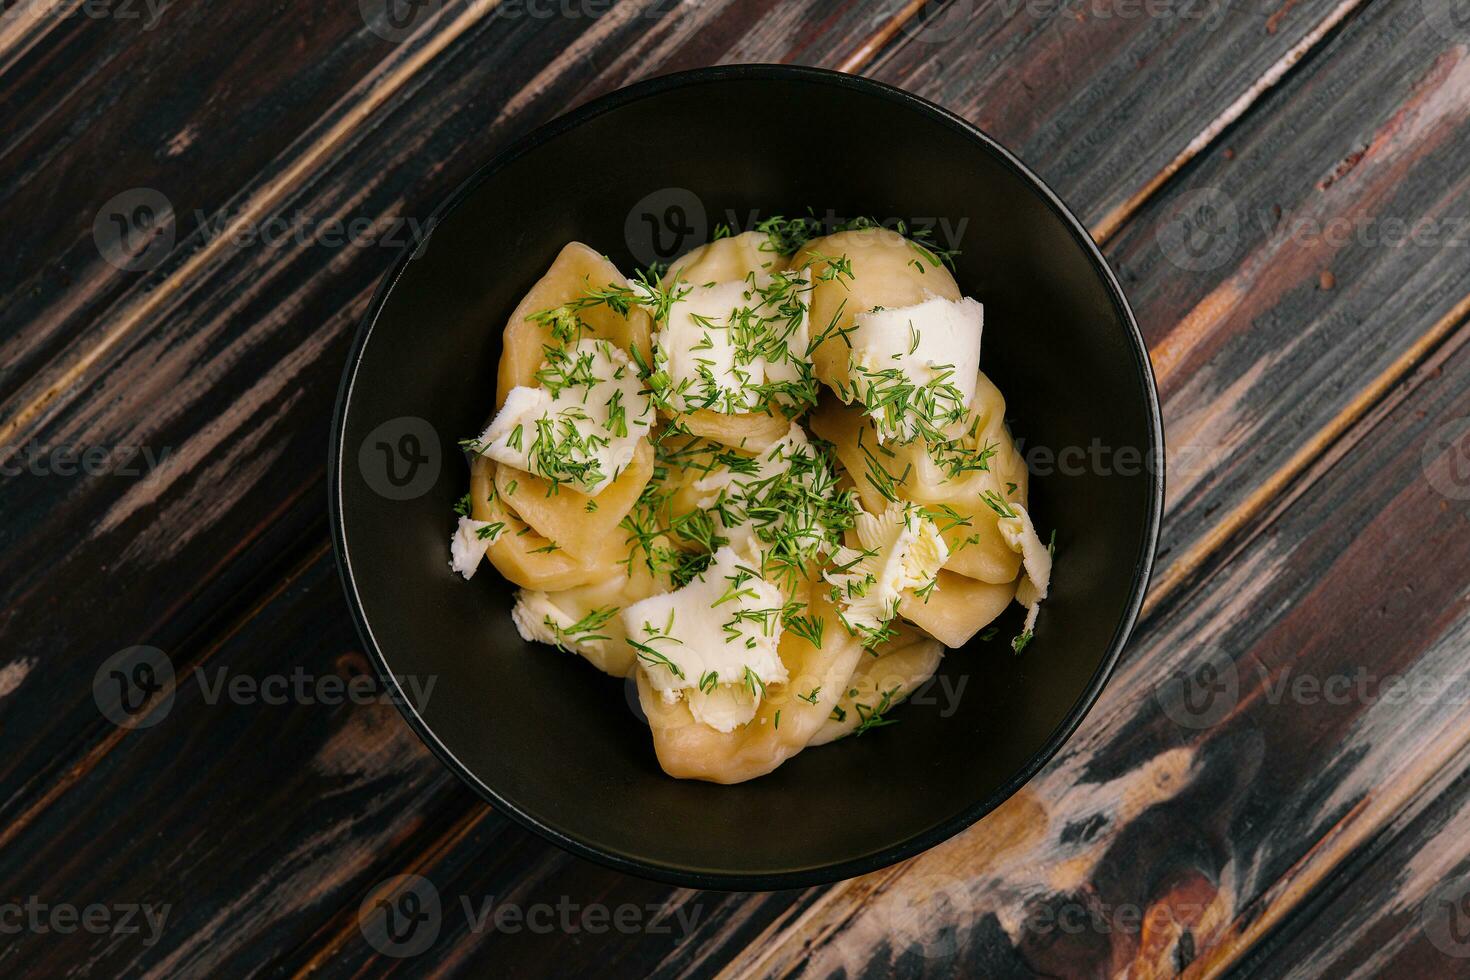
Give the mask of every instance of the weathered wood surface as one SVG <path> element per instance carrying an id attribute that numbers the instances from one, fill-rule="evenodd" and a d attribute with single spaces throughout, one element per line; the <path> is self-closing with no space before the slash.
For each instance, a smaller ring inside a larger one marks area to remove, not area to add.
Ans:
<path id="1" fill-rule="evenodd" d="M 1319 890 L 1313 910 L 1251 949 L 1242 962 L 1242 970 L 1266 977 L 1464 975 L 1469 967 L 1464 918 L 1470 860 L 1466 822 L 1470 812 L 1470 756 L 1463 750 L 1392 822 L 1380 839 L 1364 849 L 1359 869 Z"/>
<path id="2" fill-rule="evenodd" d="M 147 446 L 168 458 L 145 478 L 4 476 L 2 722 L 15 747 L 0 763 L 0 873 L 7 895 L 172 904 L 169 926 L 154 946 L 102 936 L 25 936 L 0 951 L 7 970 L 367 972 L 512 968 L 519 972 L 946 972 L 1074 974 L 1229 967 L 1277 929 L 1281 945 L 1355 933 L 1362 905 L 1332 897 L 1377 892 L 1373 853 L 1416 844 L 1464 739 L 1463 704 L 1272 705 L 1260 676 L 1446 671 L 1464 645 L 1465 503 L 1435 495 L 1419 464 L 1425 437 L 1469 410 L 1460 346 L 1470 281 L 1456 246 L 1322 245 L 1260 227 L 1256 216 L 1414 221 L 1463 217 L 1467 38 L 1443 31 L 1414 4 L 1231 5 L 1207 31 L 1181 17 L 1109 17 L 1096 5 L 1050 11 L 956 3 L 957 22 L 916 3 L 729 3 L 621 5 L 598 17 L 498 18 L 490 7 L 448 5 L 401 45 L 367 32 L 352 5 L 303 20 L 241 8 L 204 14 L 175 4 L 145 33 L 79 17 L 0 29 L 0 98 L 17 125 L 0 140 L 11 178 L 0 204 L 20 246 L 3 279 L 0 445 Z M 195 209 L 257 225 L 272 215 L 379 219 L 420 215 L 495 148 L 570 105 L 634 78 L 717 60 L 793 60 L 862 70 L 931 96 L 983 124 L 1040 170 L 1107 242 L 1155 352 L 1176 463 L 1159 589 L 1121 673 L 1068 751 L 1009 806 L 954 842 L 905 866 L 832 888 L 752 897 L 669 891 L 566 856 L 485 809 L 431 761 L 388 706 L 208 704 L 198 677 L 348 674 L 362 667 L 326 553 L 321 497 L 326 420 L 349 330 L 391 253 L 388 248 L 240 247 L 200 231 Z M 357 929 L 356 907 L 378 882 L 412 870 L 430 877 L 452 911 L 433 950 L 410 962 L 377 957 Z M 141 185 L 163 190 L 183 218 L 175 247 L 147 272 L 122 272 L 99 260 L 90 219 L 112 193 Z M 104 657 L 133 642 L 166 648 L 183 681 L 157 726 L 125 732 L 98 715 L 89 685 Z M 630 932 L 475 932 L 457 911 L 459 899 L 668 907 Z M 1153 692 L 1158 679 L 1218 649 L 1241 678 L 1236 711 L 1205 729 L 1176 725 Z M 1240 209 L 1234 242 L 1180 267 L 1159 242 L 1213 190 Z M 1033 909 L 1173 909 L 1149 929 L 1024 930 Z M 1410 921 L 1383 918 L 1429 972 L 1452 972 L 1455 959 L 1427 960 Z M 1333 973 L 1362 967 L 1377 946 L 1360 943 L 1361 959 L 1341 950 Z M 1212 467 L 1181 469 L 1179 446 L 1206 452 Z"/>

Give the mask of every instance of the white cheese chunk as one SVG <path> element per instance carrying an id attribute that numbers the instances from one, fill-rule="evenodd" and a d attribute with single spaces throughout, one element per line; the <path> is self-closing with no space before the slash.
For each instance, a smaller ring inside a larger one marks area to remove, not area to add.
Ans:
<path id="1" fill-rule="evenodd" d="M 574 621 L 551 602 L 547 593 L 540 591 L 518 590 L 511 614 L 516 630 L 525 641 L 556 645 L 560 643 L 560 630 L 570 625 Z"/>
<path id="2" fill-rule="evenodd" d="M 761 579 L 754 565 L 728 546 L 717 549 L 708 568 L 683 588 L 636 602 L 622 612 L 628 641 L 637 650 L 638 666 L 667 703 L 685 698 L 696 720 L 725 733 L 750 720 L 756 712 L 766 685 L 786 682 L 788 672 L 777 651 L 783 626 L 779 618 L 784 599 L 779 589 Z"/>
<path id="3" fill-rule="evenodd" d="M 615 605 L 590 605 L 584 595 L 589 589 L 562 590 L 554 594 L 543 591 L 523 589 L 518 591 L 511 616 L 518 632 L 526 641 L 550 644 L 582 655 L 599 663 L 606 661 L 613 641 L 622 646 L 621 622 L 618 618 L 619 607 Z"/>
<path id="4" fill-rule="evenodd" d="M 564 483 L 593 496 L 617 477 L 633 458 L 639 440 L 648 433 L 654 414 L 642 381 L 625 352 L 605 341 L 583 339 L 565 350 L 552 348 L 537 377 L 541 384 L 534 388 L 519 386 L 509 391 L 506 401 L 478 442 L 479 451 L 487 457 L 557 483 Z"/>
<path id="5" fill-rule="evenodd" d="M 481 521 L 461 516 L 450 542 L 452 570 L 460 574 L 467 580 L 473 576 L 489 547 L 504 530 L 504 523 Z"/>
<path id="6" fill-rule="evenodd" d="M 1001 517 L 998 521 L 998 528 L 1007 546 L 1022 556 L 1024 578 L 1017 587 L 1016 600 L 1029 610 L 1023 627 L 1025 635 L 1032 633 L 1038 617 L 1040 602 L 1047 597 L 1052 568 L 1052 558 L 1049 547 L 1042 542 L 1026 509 L 1017 503 L 1007 503 L 1008 508 L 1014 513 L 1014 517 Z"/>
<path id="7" fill-rule="evenodd" d="M 850 341 L 849 378 L 833 386 L 843 401 L 862 403 L 876 422 L 880 441 L 907 441 L 962 418 L 974 395 L 979 366 L 983 318 L 983 305 L 969 297 L 954 301 L 933 295 L 919 304 L 893 309 L 877 309 L 855 315 Z"/>
<path id="8" fill-rule="evenodd" d="M 924 516 L 920 507 L 892 501 L 881 514 L 858 513 L 854 529 L 861 549 L 841 548 L 832 556 L 837 570 L 824 573 L 824 577 L 834 588 L 833 598 L 839 609 L 839 616 L 852 633 L 874 640 L 883 639 L 884 627 L 895 616 L 903 591 L 931 586 L 950 554 L 936 523 Z"/>
<path id="9" fill-rule="evenodd" d="M 675 412 L 692 412 L 703 408 L 730 415 L 762 410 L 772 401 L 790 404 L 795 400 L 790 386 L 799 383 L 809 373 L 809 270 L 784 273 L 756 273 L 744 280 L 680 285 L 660 330 L 654 334 L 655 366 L 654 385 Z"/>
<path id="10" fill-rule="evenodd" d="M 706 690 L 695 688 L 685 690 L 684 695 L 692 716 L 700 723 L 721 732 L 729 732 L 753 720 L 760 703 L 760 686 L 747 683 L 719 683 Z"/>

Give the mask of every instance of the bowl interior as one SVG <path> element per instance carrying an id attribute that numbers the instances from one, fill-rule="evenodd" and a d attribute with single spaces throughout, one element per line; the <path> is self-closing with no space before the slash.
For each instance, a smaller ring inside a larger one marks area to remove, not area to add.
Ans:
<path id="1" fill-rule="evenodd" d="M 360 626 L 389 671 L 435 685 L 410 717 L 432 745 L 502 808 L 566 845 L 628 869 L 684 883 L 746 887 L 792 885 L 847 876 L 905 857 L 952 834 L 1004 799 L 1050 755 L 1095 697 L 1133 615 L 1153 549 L 1159 482 L 1140 461 L 1159 448 L 1152 385 L 1125 309 L 1088 243 L 1040 186 L 973 132 L 919 101 L 865 83 L 809 72 L 746 69 L 654 82 L 593 106 L 554 126 L 460 192 L 420 251 L 378 297 L 345 384 L 334 470 L 340 558 Z M 892 715 L 900 723 L 799 755 L 766 778 L 731 787 L 672 780 L 661 773 L 629 688 L 573 656 L 521 641 L 510 620 L 511 588 L 487 565 L 467 584 L 447 567 L 447 542 L 468 474 L 455 441 L 477 434 L 492 404 L 502 328 L 509 312 L 566 242 L 578 239 L 608 254 L 625 272 L 704 242 L 717 222 L 745 231 L 759 217 L 807 212 L 933 223 L 938 243 L 960 248 L 956 278 L 987 307 L 982 365 L 1006 394 L 1012 426 L 1033 464 L 1032 509 L 1043 535 L 1056 528 L 1057 568 L 1035 639 L 1021 657 L 1008 646 L 1021 621 L 1017 606 L 1001 620 L 998 638 L 947 654 L 937 680 Z M 384 487 L 380 460 L 401 448 L 404 427 L 418 434 L 408 453 L 425 461 L 408 494 Z M 1046 465 L 1047 453 L 1074 446 L 1072 465 Z"/>

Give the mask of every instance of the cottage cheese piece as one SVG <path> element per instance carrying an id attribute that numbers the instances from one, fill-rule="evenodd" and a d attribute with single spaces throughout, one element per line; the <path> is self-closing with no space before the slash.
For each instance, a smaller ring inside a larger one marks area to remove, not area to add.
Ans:
<path id="1" fill-rule="evenodd" d="M 649 682 L 669 704 L 683 697 L 696 720 L 725 733 L 751 720 L 759 705 L 764 685 L 785 682 L 788 673 L 779 656 L 781 591 L 758 576 L 755 565 L 727 546 L 716 551 L 706 571 L 681 589 L 635 602 L 623 611 L 625 629 Z"/>
<path id="2" fill-rule="evenodd" d="M 1024 578 L 1017 587 L 1016 600 L 1028 609 L 1023 632 L 1028 634 L 1033 631 L 1039 612 L 1040 602 L 1047 596 L 1052 568 L 1052 558 L 1048 546 L 1042 542 L 1026 509 L 1019 504 L 1009 503 L 1008 507 L 1016 516 L 999 518 L 998 528 L 1007 545 L 1022 556 Z"/>
<path id="3" fill-rule="evenodd" d="M 461 515 L 450 543 L 451 553 L 451 569 L 460 574 L 467 580 L 473 576 L 489 547 L 504 530 L 504 525 L 497 522 L 479 521 Z"/>
<path id="4" fill-rule="evenodd" d="M 573 624 L 574 620 L 552 601 L 547 592 L 523 589 L 517 592 L 511 616 L 518 632 L 524 640 L 552 645 L 562 645 L 560 630 L 564 630 Z M 602 641 L 594 641 L 597 645 Z"/>
<path id="5" fill-rule="evenodd" d="M 957 418 L 962 418 L 975 393 L 983 325 L 983 306 L 970 297 L 954 301 L 933 295 L 919 304 L 899 308 L 875 310 L 855 315 L 850 340 L 850 378 L 835 387 L 842 400 L 878 406 L 870 413 L 876 421 L 880 441 L 910 441 L 920 433 L 919 419 L 936 429 Z M 910 387 L 903 404 L 885 396 Z"/>
<path id="6" fill-rule="evenodd" d="M 932 583 L 949 556 L 949 550 L 934 522 L 923 516 L 921 509 L 911 504 L 892 502 L 879 514 L 859 513 L 854 524 L 861 550 L 842 547 L 832 557 L 840 571 L 825 573 L 824 578 L 833 585 L 840 616 L 851 632 L 875 638 L 896 614 L 904 590 L 922 588 Z"/>
<path id="7" fill-rule="evenodd" d="M 786 436 L 752 459 L 754 473 L 737 472 L 722 464 L 694 483 L 695 503 L 701 509 L 709 512 L 729 544 L 742 554 L 750 554 L 762 545 L 758 538 L 759 531 L 772 526 L 772 510 L 766 505 L 783 480 L 792 472 L 794 460 L 801 459 L 803 463 L 794 479 L 800 480 L 809 490 L 818 479 L 817 468 L 811 465 L 816 453 L 802 428 L 793 421 Z M 793 533 L 820 534 L 814 520 L 800 520 L 805 515 L 795 513 L 778 519 L 783 525 L 771 531 L 787 530 Z M 793 519 L 802 526 L 787 528 L 783 526 Z M 751 510 L 757 511 L 757 517 L 751 517 Z"/>
<path id="8" fill-rule="evenodd" d="M 671 407 L 683 413 L 706 409 L 730 415 L 762 410 L 770 399 L 758 386 L 795 382 L 802 377 L 809 339 L 809 271 L 797 273 L 758 273 L 746 280 L 682 285 L 661 330 L 654 334 L 656 370 L 666 376 L 665 390 Z"/>
<path id="9" fill-rule="evenodd" d="M 583 492 L 594 496 L 619 475 L 632 459 L 639 440 L 646 435 L 655 416 L 642 381 L 625 352 L 605 341 L 585 339 L 550 356 L 539 374 L 542 384 L 534 388 L 519 386 L 509 391 L 504 405 L 479 440 L 480 452 L 490 458 L 555 482 L 566 483 Z"/>

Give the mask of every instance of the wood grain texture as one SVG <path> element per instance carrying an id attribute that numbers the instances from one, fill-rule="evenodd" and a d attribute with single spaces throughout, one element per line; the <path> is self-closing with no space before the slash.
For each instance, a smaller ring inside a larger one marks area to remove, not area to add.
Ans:
<path id="1" fill-rule="evenodd" d="M 730 2 L 692 5 L 657 19 L 626 3 L 604 17 L 529 23 L 450 7 L 405 46 L 363 36 L 351 4 L 291 50 L 343 50 L 333 72 L 306 78 L 281 48 L 292 30 L 271 19 L 252 79 L 258 106 L 234 124 L 225 109 L 242 72 L 202 70 L 209 99 L 187 95 L 122 165 L 129 181 L 153 179 L 146 151 L 194 126 L 190 147 L 241 140 L 243 158 L 186 185 L 234 215 L 378 218 L 422 214 L 482 158 L 557 111 L 637 77 L 715 60 L 785 60 L 837 64 L 878 55 L 870 71 L 957 107 L 1017 147 L 1095 226 L 1117 232 L 1111 250 L 1164 364 L 1168 413 L 1241 453 L 1238 427 L 1289 439 L 1171 496 L 1170 554 L 1186 553 L 1217 515 L 1250 505 L 1261 474 L 1296 466 L 1284 506 L 1270 509 L 1185 580 L 1198 604 L 1167 603 L 1085 738 L 1009 808 L 941 852 L 839 889 L 743 898 L 662 890 L 563 855 L 482 808 L 380 707 L 271 716 L 180 699 L 159 728 L 121 735 L 90 705 L 90 677 L 103 656 L 132 641 L 163 645 L 182 669 L 332 674 L 356 647 L 320 547 L 324 426 L 348 333 L 389 253 L 387 249 L 233 248 L 189 238 L 147 276 L 103 269 L 91 242 L 87 155 L 128 135 L 122 126 L 92 145 L 61 128 L 0 143 L 0 166 L 56 145 L 55 170 L 27 170 L 28 188 L 74 202 L 54 225 L 27 231 L 26 261 L 56 273 L 37 279 L 22 262 L 4 291 L 27 298 L 0 361 L 0 421 L 12 442 L 168 448 L 170 460 L 146 478 L 6 478 L 2 568 L 0 635 L 7 643 L 0 722 L 28 742 L 0 763 L 0 881 L 95 880 L 73 897 L 195 902 L 159 948 L 85 946 L 98 970 L 152 966 L 360 972 L 415 968 L 375 957 L 356 929 L 356 903 L 386 876 L 422 868 L 447 899 L 651 905 L 698 914 L 685 930 L 548 937 L 448 925 L 436 948 L 446 971 L 540 965 L 553 944 L 567 974 L 605 966 L 664 975 L 867 968 L 1101 971 L 1123 962 L 1228 964 L 1255 936 L 1251 923 L 1288 921 L 1306 888 L 1352 855 L 1333 842 L 1378 832 L 1394 809 L 1375 810 L 1367 786 L 1393 770 L 1392 801 L 1416 800 L 1442 759 L 1405 767 L 1429 738 L 1418 715 L 1378 713 L 1366 734 L 1352 711 L 1294 724 L 1243 694 L 1241 719 L 1180 733 L 1166 723 L 1143 682 L 1191 651 L 1188 639 L 1273 609 L 1256 632 L 1229 633 L 1235 663 L 1280 653 L 1279 637 L 1333 629 L 1329 613 L 1373 593 L 1372 558 L 1350 548 L 1349 530 L 1393 546 L 1384 507 L 1411 534 L 1464 537 L 1452 519 L 1415 510 L 1425 499 L 1357 458 L 1388 419 L 1423 410 L 1426 375 L 1383 389 L 1325 443 L 1312 442 L 1407 352 L 1438 356 L 1469 290 L 1443 256 L 1346 249 L 1335 296 L 1303 296 L 1319 272 L 1289 246 L 1248 237 L 1224 265 L 1201 273 L 1169 265 L 1156 242 L 1184 193 L 1218 185 L 1244 208 L 1262 195 L 1309 216 L 1453 214 L 1463 142 L 1463 51 L 1399 9 L 1304 3 L 1259 13 L 1231 9 L 1210 38 L 1152 19 L 974 17 L 938 46 L 893 23 L 915 5 Z M 43 68 L 92 51 L 101 66 L 149 68 L 144 94 L 120 93 L 141 126 L 158 123 L 141 110 L 179 77 L 149 49 L 68 21 L 0 45 L 18 107 L 97 97 L 52 80 Z M 1070 891 L 1179 909 L 1182 917 L 1142 939 L 1015 932 L 1016 911 L 1057 902 Z M 1420 602 L 1449 601 L 1442 581 L 1399 601 L 1392 622 L 1364 633 L 1406 668 L 1443 661 L 1444 623 L 1405 646 L 1388 626 L 1422 625 Z M 158 770 L 163 733 L 219 729 L 242 744 L 215 760 L 207 744 L 186 745 L 180 769 Z M 176 43 L 215 47 L 228 33 L 199 19 L 160 22 Z M 1354 516 L 1339 534 L 1315 538 L 1320 483 Z M 7 966 L 53 970 L 61 953 L 35 942 L 0 953 Z M 163 828 L 121 849 L 114 829 L 120 815 Z M 258 814 L 225 831 L 195 818 L 212 807 Z M 1366 659 L 1357 645 L 1303 661 L 1317 671 Z M 1295 169 L 1294 126 L 1324 151 Z M 87 623 L 66 622 L 56 611 L 67 597 L 87 610 Z M 1352 315 L 1383 303 L 1405 312 L 1389 321 Z M 1151 851 L 1148 836 L 1171 831 L 1185 846 Z M 1288 630 L 1272 602 L 1306 607 Z M 1212 298 L 1230 281 L 1246 296 L 1221 306 Z M 1313 52 L 1282 86 L 1272 71 Z M 1268 812 L 1304 784 L 1299 810 Z M 1262 552 L 1284 533 L 1298 544 L 1287 553 Z M 88 528 L 58 562 L 53 543 Z M 1226 772 L 1240 758 L 1264 760 L 1257 771 Z M 1287 360 L 1297 379 L 1274 352 L 1308 334 Z M 1303 857 L 1301 827 L 1322 843 Z M 1224 130 L 1234 161 L 1209 143 Z"/>
<path id="2" fill-rule="evenodd" d="M 1470 863 L 1466 822 L 1470 812 L 1470 753 L 1464 750 L 1357 856 L 1351 866 L 1318 893 L 1307 910 L 1249 951 L 1239 964 L 1238 974 L 1269 977 L 1463 976 L 1467 971 L 1463 921 L 1454 917 L 1463 913 Z"/>
<path id="3" fill-rule="evenodd" d="M 83 354 L 67 345 L 95 346 L 98 331 L 109 329 L 144 274 L 116 268 L 104 260 L 93 237 L 93 218 L 110 197 L 134 188 L 153 188 L 172 202 L 177 253 L 144 280 L 154 286 L 197 248 L 217 212 L 241 207 L 238 192 L 286 155 L 299 155 L 302 147 L 374 91 L 392 85 L 392 67 L 407 51 L 371 33 L 355 3 L 322 5 L 300 15 L 242 4 L 212 6 L 207 15 L 188 4 L 164 3 L 150 12 L 134 4 L 137 21 L 120 17 L 40 16 L 0 59 L 0 115 L 16 123 L 0 135 L 0 163 L 9 178 L 0 189 L 0 213 L 12 255 L 0 270 L 0 292 L 9 298 L 0 312 L 0 394 L 8 419 L 21 392 L 35 397 Z"/>
<path id="4" fill-rule="evenodd" d="M 959 112 L 1004 143 L 1032 168 L 1104 239 L 1110 236 L 1139 203 L 1215 139 L 1223 129 L 1269 93 L 1291 67 L 1364 3 L 1336 1 L 1219 3 L 1203 0 L 1154 6 L 1155 13 L 1112 0 L 1061 5 L 1035 2 L 983 3 L 957 0 L 926 20 L 910 25 L 916 41 L 897 48 L 870 73 L 919 93 Z"/>
<path id="5" fill-rule="evenodd" d="M 0 875 L 12 896 L 36 895 L 52 903 L 144 903 L 168 914 L 155 941 L 109 935 L 29 936 L 0 947 L 0 966 L 9 976 L 55 976 L 82 969 L 93 975 L 244 975 L 264 969 L 277 955 L 308 940 L 324 906 L 335 908 L 372 884 L 364 870 L 386 857 L 408 860 L 440 818 L 434 807 L 469 795 L 426 752 L 382 694 L 343 607 L 330 554 L 318 554 L 236 631 L 205 650 L 179 676 L 172 701 L 147 728 L 120 730 L 127 745 L 100 758 L 87 776 L 87 791 L 59 797 L 45 824 L 23 827 L 0 853 Z M 354 677 L 364 686 L 349 699 L 345 684 Z M 230 845 L 244 837 L 259 843 L 248 850 Z M 54 834 L 55 820 L 79 833 Z"/>
<path id="6" fill-rule="evenodd" d="M 1195 573 L 1200 545 L 1211 551 L 1236 511 L 1253 518 L 1283 487 L 1260 493 L 1275 474 L 1294 474 L 1351 420 L 1359 416 L 1465 318 L 1470 294 L 1470 216 L 1464 204 L 1470 183 L 1454 161 L 1470 150 L 1470 67 L 1465 48 L 1436 32 L 1417 9 L 1375 5 L 1345 27 L 1313 61 L 1275 94 L 1271 111 L 1251 117 L 1230 133 L 1228 150 L 1212 154 L 1143 209 L 1107 252 L 1128 290 L 1153 353 L 1169 439 L 1170 467 L 1161 584 L 1173 586 L 1182 572 Z M 1225 225 L 1198 238 L 1199 257 L 1181 252 L 1177 237 L 1206 211 L 1217 208 Z"/>

